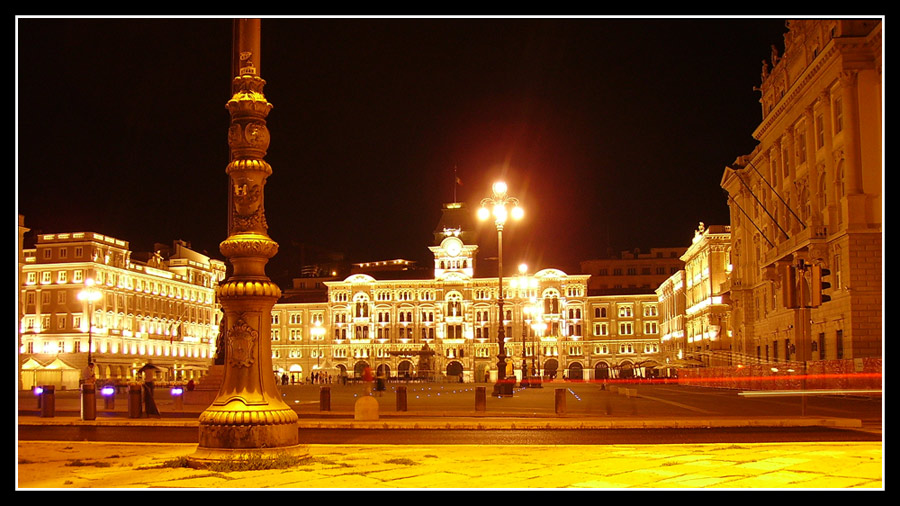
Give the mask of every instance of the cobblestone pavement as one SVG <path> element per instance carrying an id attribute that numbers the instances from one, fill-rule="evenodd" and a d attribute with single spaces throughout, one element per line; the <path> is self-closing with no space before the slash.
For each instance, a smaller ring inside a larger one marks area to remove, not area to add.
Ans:
<path id="1" fill-rule="evenodd" d="M 307 445 L 308 456 L 288 469 L 219 472 L 172 466 L 195 452 L 196 444 L 173 444 L 18 441 L 17 489 L 283 489 L 565 489 L 883 489 L 883 446 L 881 442 L 652 445 L 637 444 L 592 446 L 578 445 L 530 446 L 437 445 L 423 446 L 389 445 Z"/>

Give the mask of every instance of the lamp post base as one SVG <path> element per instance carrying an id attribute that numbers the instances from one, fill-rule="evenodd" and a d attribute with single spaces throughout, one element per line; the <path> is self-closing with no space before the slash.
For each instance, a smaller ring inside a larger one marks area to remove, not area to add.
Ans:
<path id="1" fill-rule="evenodd" d="M 308 446 L 298 445 L 274 448 L 206 448 L 200 447 L 187 459 L 189 468 L 204 469 L 217 464 L 230 463 L 236 465 L 240 465 L 242 461 L 249 462 L 256 460 L 269 460 L 273 461 L 284 458 L 303 459 L 309 457 Z"/>

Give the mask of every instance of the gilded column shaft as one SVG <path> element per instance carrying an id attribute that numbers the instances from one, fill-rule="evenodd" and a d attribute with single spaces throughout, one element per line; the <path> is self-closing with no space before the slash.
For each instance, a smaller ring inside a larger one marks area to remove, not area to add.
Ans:
<path id="1" fill-rule="evenodd" d="M 226 105 L 231 117 L 228 137 L 231 159 L 226 169 L 229 180 L 229 235 L 220 245 L 220 250 L 233 266 L 233 274 L 216 289 L 225 314 L 224 337 L 224 377 L 217 397 L 199 417 L 199 458 L 216 458 L 221 453 L 238 450 L 270 450 L 280 448 L 297 448 L 297 414 L 283 401 L 274 379 L 271 355 L 271 310 L 281 294 L 280 289 L 265 274 L 265 264 L 277 253 L 278 245 L 268 236 L 264 205 L 264 186 L 273 169 L 263 160 L 270 142 L 265 119 L 272 107 L 263 94 L 264 80 L 258 76 L 258 34 L 259 20 L 240 20 L 236 26 L 239 45 L 235 68 L 240 74 L 233 79 L 233 95 Z"/>

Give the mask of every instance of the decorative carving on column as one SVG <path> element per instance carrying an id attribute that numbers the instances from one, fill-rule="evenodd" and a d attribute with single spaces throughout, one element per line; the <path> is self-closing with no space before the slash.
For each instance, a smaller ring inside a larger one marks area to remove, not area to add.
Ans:
<path id="1" fill-rule="evenodd" d="M 254 362 L 254 352 L 259 336 L 259 332 L 248 324 L 241 314 L 228 332 L 228 350 L 229 364 L 234 367 L 250 367 Z"/>

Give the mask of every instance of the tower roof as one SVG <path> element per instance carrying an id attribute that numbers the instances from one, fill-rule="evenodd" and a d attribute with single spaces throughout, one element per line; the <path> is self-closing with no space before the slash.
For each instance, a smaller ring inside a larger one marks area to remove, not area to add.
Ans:
<path id="1" fill-rule="evenodd" d="M 446 236 L 445 230 L 460 230 L 459 237 L 464 243 L 469 244 L 474 240 L 474 233 L 473 218 L 465 203 L 454 202 L 443 204 L 441 217 L 438 222 L 434 231 L 434 245 L 439 245 Z"/>

